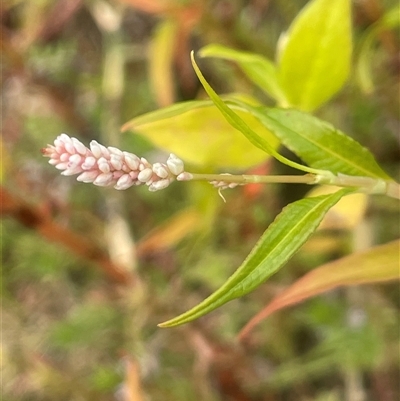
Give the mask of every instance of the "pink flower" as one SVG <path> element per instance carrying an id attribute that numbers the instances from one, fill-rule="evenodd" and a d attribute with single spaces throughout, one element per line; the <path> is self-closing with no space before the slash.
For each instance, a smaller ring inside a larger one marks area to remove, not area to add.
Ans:
<path id="1" fill-rule="evenodd" d="M 180 174 L 184 172 L 184 163 L 172 153 L 166 163 L 156 163 L 152 165 L 144 158 L 140 158 L 134 154 L 110 146 L 106 147 L 93 140 L 90 144 L 90 150 L 77 139 L 66 134 L 62 134 L 56 138 L 53 145 L 49 145 L 42 150 L 43 155 L 50 158 L 49 163 L 62 171 L 61 175 L 78 175 L 77 180 L 86 183 L 92 183 L 99 186 L 112 186 L 118 190 L 123 190 L 135 185 L 146 184 L 151 192 L 165 188 Z"/>

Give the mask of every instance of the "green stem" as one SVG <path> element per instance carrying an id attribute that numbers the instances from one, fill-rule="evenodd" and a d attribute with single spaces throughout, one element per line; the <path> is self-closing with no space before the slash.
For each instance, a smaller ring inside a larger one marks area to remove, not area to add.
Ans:
<path id="1" fill-rule="evenodd" d="M 187 178 L 181 181 L 191 180 L 214 181 L 218 182 L 244 184 L 257 183 L 261 183 L 265 184 L 272 183 L 278 183 L 307 184 L 312 185 L 316 184 L 358 188 L 360 192 L 372 194 L 382 194 L 393 198 L 400 199 L 400 185 L 393 181 L 389 181 L 368 177 L 344 175 L 340 174 L 336 176 L 327 174 L 321 175 L 312 174 L 298 175 L 243 175 L 221 174 L 199 174 L 186 172 Z"/>
<path id="2" fill-rule="evenodd" d="M 336 185 L 342 187 L 358 187 L 363 191 L 370 194 L 383 194 L 393 198 L 400 199 L 400 185 L 393 181 L 388 181 L 381 179 L 377 179 L 369 177 L 355 176 L 351 176 L 340 174 L 333 177 L 328 185 Z"/>
<path id="3" fill-rule="evenodd" d="M 221 181 L 229 183 L 247 184 L 252 183 L 293 183 L 312 184 L 316 183 L 316 176 L 312 174 L 300 175 L 279 175 L 275 176 L 271 175 L 242 175 L 220 174 L 198 174 L 190 173 L 193 181 L 194 180 L 217 181 Z"/>

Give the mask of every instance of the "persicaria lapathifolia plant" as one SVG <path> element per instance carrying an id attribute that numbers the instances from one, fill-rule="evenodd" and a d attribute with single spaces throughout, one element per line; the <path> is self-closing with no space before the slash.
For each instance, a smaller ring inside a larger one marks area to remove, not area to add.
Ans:
<path id="1" fill-rule="evenodd" d="M 245 260 L 218 290 L 192 309 L 160 325 L 165 328 L 187 323 L 210 312 L 229 301 L 249 293 L 285 265 L 315 231 L 327 212 L 345 196 L 359 192 L 385 195 L 400 200 L 400 187 L 379 165 L 372 154 L 353 139 L 330 124 L 309 114 L 331 98 L 343 85 L 349 75 L 352 60 L 351 9 L 349 0 L 311 0 L 289 28 L 282 46 L 278 49 L 279 55 L 277 64 L 262 55 L 238 51 L 218 45 L 210 45 L 200 51 L 201 56 L 228 59 L 235 62 L 252 82 L 277 103 L 277 107 L 266 107 L 248 96 L 227 96 L 221 99 L 207 82 L 191 54 L 193 68 L 211 100 L 184 102 L 135 118 L 124 125 L 123 130 L 143 128 L 148 138 L 157 144 L 158 134 L 156 139 L 149 134 L 154 123 L 156 132 L 163 129 L 168 133 L 169 118 L 179 128 L 196 140 L 196 135 L 207 135 L 217 109 L 228 123 L 229 133 L 215 132 L 209 135 L 221 135 L 221 140 L 208 145 L 202 136 L 200 143 L 204 145 L 198 152 L 214 152 L 220 162 L 222 151 L 214 147 L 227 140 L 232 146 L 232 137 L 239 131 L 249 141 L 242 140 L 239 150 L 229 161 L 228 165 L 234 165 L 253 155 L 260 161 L 269 156 L 306 174 L 303 175 L 279 176 L 215 174 L 200 174 L 186 171 L 181 159 L 172 153 L 165 163 L 150 163 L 145 159 L 113 147 L 105 147 L 92 140 L 89 149 L 76 139 L 63 134 L 43 150 L 44 155 L 50 157 L 50 162 L 65 175 L 78 175 L 78 181 L 113 187 L 120 190 L 136 185 L 147 185 L 152 192 L 168 187 L 172 181 L 206 180 L 220 190 L 250 183 L 294 183 L 321 184 L 341 187 L 332 193 L 301 199 L 286 206 L 266 230 Z M 344 285 L 398 279 L 398 261 L 391 245 L 392 252 L 371 249 L 368 257 L 352 259 L 353 267 L 357 260 L 364 264 L 357 277 L 345 275 L 338 281 Z M 171 149 L 185 160 L 196 157 L 195 152 L 184 151 L 181 145 L 184 140 L 174 131 L 171 140 Z M 285 146 L 305 163 L 300 164 L 286 158 L 277 150 L 279 145 Z M 187 128 L 196 117 L 196 126 L 206 127 L 196 132 L 187 132 Z M 369 265 L 364 261 L 372 258 L 375 262 Z"/>
<path id="2" fill-rule="evenodd" d="M 231 188 L 250 183 L 293 183 L 314 184 L 321 183 L 347 187 L 359 187 L 360 190 L 371 193 L 385 193 L 390 196 L 398 197 L 394 183 L 366 177 L 349 176 L 341 174 L 334 176 L 329 172 L 318 174 L 309 173 L 302 176 L 284 176 L 234 175 L 228 173 L 218 174 L 197 174 L 184 171 L 184 164 L 182 160 L 172 153 L 165 163 L 149 163 L 144 157 L 140 157 L 132 153 L 110 146 L 106 147 L 94 140 L 90 141 L 90 149 L 76 138 L 63 133 L 55 139 L 54 144 L 42 149 L 42 155 L 50 158 L 49 163 L 57 169 L 62 170 L 61 174 L 67 176 L 78 175 L 77 180 L 84 183 L 91 183 L 97 186 L 111 186 L 118 190 L 125 190 L 133 186 L 147 185 L 150 191 L 154 192 L 166 188 L 172 181 L 206 180 L 219 190 Z"/>

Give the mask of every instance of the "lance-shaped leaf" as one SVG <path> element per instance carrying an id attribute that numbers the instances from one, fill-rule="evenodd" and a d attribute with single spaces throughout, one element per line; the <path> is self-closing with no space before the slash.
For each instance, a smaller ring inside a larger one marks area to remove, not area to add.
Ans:
<path id="1" fill-rule="evenodd" d="M 236 50 L 220 45 L 212 44 L 200 49 L 200 57 L 215 57 L 236 62 L 249 79 L 271 97 L 278 101 L 281 106 L 287 105 L 287 101 L 278 81 L 276 67 L 270 60 L 263 56 L 258 54 Z"/>
<path id="2" fill-rule="evenodd" d="M 307 113 L 292 109 L 284 109 L 260 107 L 256 108 L 241 102 L 242 107 L 252 113 L 275 135 L 281 140 L 283 144 L 313 168 L 329 170 L 330 172 L 358 176 L 364 176 L 376 178 L 391 179 L 379 166 L 370 152 L 353 139 L 334 127 L 329 123 L 312 116 Z"/>
<path id="3" fill-rule="evenodd" d="M 269 157 L 266 153 L 255 147 L 239 132 L 228 123 L 211 100 L 178 103 L 162 109 L 151 112 L 133 119 L 128 122 L 122 127 L 122 131 L 132 130 L 149 140 L 155 145 L 165 150 L 176 154 L 189 163 L 216 168 L 225 167 L 248 168 L 264 161 Z M 246 112 L 239 110 L 237 112 L 246 124 L 253 129 L 263 135 L 274 150 L 278 147 L 279 142 L 260 122 L 256 117 Z M 230 107 L 238 109 L 234 104 Z"/>
<path id="4" fill-rule="evenodd" d="M 304 243 L 316 229 L 326 212 L 346 194 L 352 191 L 346 189 L 342 189 L 333 194 L 310 198 L 302 199 L 286 206 L 264 233 L 256 245 L 243 263 L 225 283 L 215 292 L 195 307 L 177 317 L 159 325 L 161 327 L 170 327 L 184 324 L 200 317 L 210 312 L 231 300 L 242 296 L 252 291 L 282 267 Z"/>
<path id="5" fill-rule="evenodd" d="M 191 55 L 191 59 L 193 67 L 199 79 L 207 93 L 230 125 L 242 133 L 252 144 L 275 158 L 282 163 L 299 170 L 315 174 L 325 173 L 318 170 L 299 164 L 288 159 L 277 152 L 268 139 L 260 135 L 256 132 L 236 113 L 222 100 L 208 83 L 196 63 L 194 57 L 194 53 L 192 50 Z"/>
<path id="6" fill-rule="evenodd" d="M 333 289 L 342 286 L 347 286 L 372 283 L 400 279 L 399 258 L 400 241 L 396 240 L 384 245 L 377 246 L 364 252 L 355 253 L 335 261 L 331 262 L 311 271 L 276 297 L 261 311 L 249 321 L 239 334 L 239 338 L 243 340 L 256 325 L 273 313 L 286 307 L 296 304 L 316 295 Z"/>
<path id="7" fill-rule="evenodd" d="M 284 45 L 279 54 L 279 74 L 280 82 L 292 106 L 307 111 L 313 110 L 326 101 L 341 88 L 348 76 L 350 68 L 352 48 L 350 0 L 312 0 L 301 11 L 291 25 L 285 38 Z"/>

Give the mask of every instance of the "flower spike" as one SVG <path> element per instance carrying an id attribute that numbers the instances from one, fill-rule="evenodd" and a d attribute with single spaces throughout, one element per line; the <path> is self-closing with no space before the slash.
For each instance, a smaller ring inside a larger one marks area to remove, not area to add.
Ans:
<path id="1" fill-rule="evenodd" d="M 88 148 L 77 139 L 63 133 L 56 138 L 53 145 L 49 145 L 41 151 L 43 155 L 50 158 L 49 163 L 59 170 L 62 170 L 61 174 L 66 176 L 73 175 L 78 175 L 77 180 L 86 183 L 92 183 L 98 186 L 112 186 L 118 190 L 125 190 L 132 186 L 146 184 L 151 192 L 166 188 L 180 174 L 184 172 L 184 163 L 176 156 L 171 154 L 167 162 L 150 164 L 145 158 L 140 158 L 136 155 L 110 146 L 106 147 L 93 140 Z"/>

